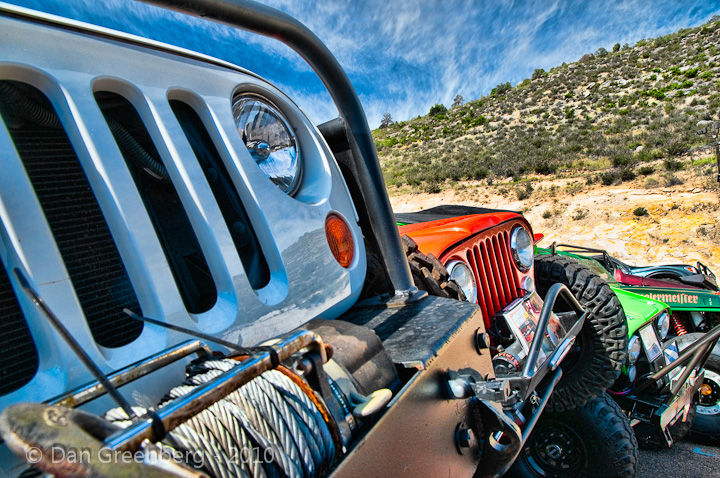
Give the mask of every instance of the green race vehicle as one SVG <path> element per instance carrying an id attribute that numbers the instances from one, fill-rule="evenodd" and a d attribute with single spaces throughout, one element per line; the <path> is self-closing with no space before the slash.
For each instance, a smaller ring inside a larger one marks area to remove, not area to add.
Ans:
<path id="1" fill-rule="evenodd" d="M 611 388 L 610 393 L 629 414 L 640 443 L 668 446 L 692 429 L 693 433 L 713 439 L 720 439 L 720 348 L 716 345 L 720 332 L 720 293 L 683 284 L 679 281 L 660 280 L 629 274 L 627 268 L 604 251 L 575 246 L 553 244 L 550 248 L 536 248 L 537 260 L 547 262 L 576 261 L 591 270 L 608 283 L 617 296 L 626 315 L 630 339 L 628 361 L 619 380 Z M 660 433 L 652 434 L 650 424 Z M 695 391 L 698 398 L 693 403 Z"/>

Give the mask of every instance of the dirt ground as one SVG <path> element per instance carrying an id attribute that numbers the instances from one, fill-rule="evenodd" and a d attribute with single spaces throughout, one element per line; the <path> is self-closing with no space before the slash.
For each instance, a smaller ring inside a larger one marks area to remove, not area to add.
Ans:
<path id="1" fill-rule="evenodd" d="M 527 217 L 535 232 L 546 235 L 539 245 L 549 246 L 553 241 L 606 249 L 614 256 L 630 264 L 641 265 L 703 262 L 720 276 L 720 199 L 714 178 L 700 177 L 686 173 L 677 175 L 683 180 L 683 184 L 667 187 L 650 187 L 647 178 L 641 178 L 615 186 L 603 186 L 598 183 L 587 185 L 583 177 L 557 178 L 533 181 L 528 199 L 520 200 L 528 191 L 524 185 L 488 185 L 478 182 L 461 183 L 438 194 L 391 194 L 391 202 L 396 212 L 411 212 L 443 204 L 459 204 L 521 211 Z"/>

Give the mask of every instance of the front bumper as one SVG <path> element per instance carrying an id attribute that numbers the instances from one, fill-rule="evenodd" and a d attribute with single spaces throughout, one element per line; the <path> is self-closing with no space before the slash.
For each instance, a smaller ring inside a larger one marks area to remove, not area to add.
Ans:
<path id="1" fill-rule="evenodd" d="M 507 306 L 500 314 L 513 324 L 515 339 L 523 344 L 527 353 L 521 370 L 487 380 L 468 369 L 448 373 L 448 388 L 450 396 L 457 399 L 475 398 L 484 423 L 493 423 L 495 432 L 487 443 L 478 476 L 501 476 L 509 469 L 527 440 L 562 376 L 560 364 L 570 350 L 586 319 L 587 313 L 565 285 L 555 284 L 549 289 L 544 302 L 535 294 L 530 294 Z M 553 313 L 556 300 L 560 295 L 574 308 L 574 313 L 558 316 Z"/>
<path id="2" fill-rule="evenodd" d="M 694 397 L 704 380 L 704 365 L 711 351 L 720 337 L 720 326 L 716 326 L 687 348 L 669 363 L 640 381 L 623 400 L 627 402 L 623 408 L 630 411 L 630 419 L 633 426 L 643 423 L 652 425 L 661 441 L 668 447 L 672 445 L 673 440 L 668 428 L 679 420 L 684 421 L 691 406 L 695 406 Z"/>

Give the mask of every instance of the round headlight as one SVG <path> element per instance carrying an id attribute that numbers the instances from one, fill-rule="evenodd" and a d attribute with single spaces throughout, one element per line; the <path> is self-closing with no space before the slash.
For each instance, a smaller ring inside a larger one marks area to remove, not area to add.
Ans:
<path id="1" fill-rule="evenodd" d="M 232 108 L 233 115 L 239 132 L 249 152 L 265 175 L 277 186 L 286 193 L 290 195 L 294 194 L 300 183 L 302 170 L 300 156 L 295 134 L 284 115 L 270 102 L 255 95 L 242 95 L 235 98 Z"/>
<path id="2" fill-rule="evenodd" d="M 663 312 L 657 319 L 656 328 L 661 340 L 664 340 L 668 334 L 670 325 L 670 318 L 667 312 Z"/>
<path id="3" fill-rule="evenodd" d="M 467 302 L 476 303 L 477 299 L 477 290 L 474 275 L 471 269 L 463 261 L 453 261 L 448 264 L 447 269 L 450 275 L 450 279 L 454 280 L 462 290 L 465 295 Z"/>
<path id="4" fill-rule="evenodd" d="M 641 341 L 637 335 L 635 335 L 630 338 L 628 346 L 628 360 L 629 364 L 634 364 L 638 359 L 640 355 L 642 347 Z"/>
<path id="5" fill-rule="evenodd" d="M 527 270 L 533 265 L 534 249 L 533 240 L 528 231 L 523 227 L 517 227 L 512 232 L 510 244 L 514 260 L 521 270 Z"/>
<path id="6" fill-rule="evenodd" d="M 637 377 L 637 368 L 634 366 L 630 366 L 626 371 L 628 378 L 629 382 L 634 382 Z"/>

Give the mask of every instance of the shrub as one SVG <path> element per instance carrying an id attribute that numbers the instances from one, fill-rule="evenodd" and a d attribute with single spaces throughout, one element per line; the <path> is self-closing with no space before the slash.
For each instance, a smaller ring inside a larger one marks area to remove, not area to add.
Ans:
<path id="1" fill-rule="evenodd" d="M 620 181 L 628 181 L 632 180 L 636 178 L 636 175 L 634 171 L 630 168 L 621 168 L 619 172 L 619 175 Z"/>
<path id="2" fill-rule="evenodd" d="M 527 182 L 523 186 L 516 189 L 515 192 L 518 199 L 522 201 L 523 200 L 527 199 L 531 196 L 534 189 L 531 183 Z"/>
<path id="3" fill-rule="evenodd" d="M 636 207 L 638 208 L 634 209 L 633 214 L 638 217 L 646 216 L 648 215 L 648 211 L 646 208 L 642 207 Z"/>
<path id="4" fill-rule="evenodd" d="M 572 219 L 576 221 L 581 220 L 587 217 L 588 211 L 588 210 L 583 208 L 579 208 L 572 214 Z"/>
<path id="5" fill-rule="evenodd" d="M 652 177 L 646 179 L 644 186 L 645 189 L 651 189 L 656 188 L 659 184 L 658 180 Z"/>
<path id="6" fill-rule="evenodd" d="M 428 181 L 424 183 L 423 182 L 422 189 L 423 191 L 430 194 L 436 194 L 441 192 L 442 190 L 440 183 L 437 181 Z"/>
<path id="7" fill-rule="evenodd" d="M 643 166 L 639 168 L 638 173 L 643 176 L 647 176 L 651 174 L 655 171 L 654 167 L 650 166 Z"/>
<path id="8" fill-rule="evenodd" d="M 673 174 L 669 173 L 664 176 L 664 186 L 667 187 L 671 187 L 676 185 L 680 185 L 684 183 L 684 181 Z"/>
<path id="9" fill-rule="evenodd" d="M 684 164 L 681 162 L 671 158 L 669 158 L 664 160 L 664 168 L 668 171 L 674 172 L 675 171 L 679 171 L 683 169 L 684 169 Z"/>
<path id="10" fill-rule="evenodd" d="M 542 217 L 544 219 L 548 219 L 552 217 L 552 212 L 549 210 L 547 210 L 543 212 Z"/>
<path id="11" fill-rule="evenodd" d="M 507 83 L 502 83 L 497 85 L 496 87 L 492 89 L 491 94 L 493 96 L 499 95 L 503 94 L 512 89 L 510 82 L 505 82 Z"/>
<path id="12" fill-rule="evenodd" d="M 443 114 L 447 112 L 447 108 L 442 104 L 434 104 L 436 105 L 432 106 L 429 112 L 429 116 L 433 117 L 439 114 Z"/>
<path id="13" fill-rule="evenodd" d="M 675 156 L 684 153 L 687 149 L 686 145 L 680 140 L 676 139 L 672 139 L 665 145 L 664 149 L 668 156 Z M 668 165 L 668 161 L 666 159 L 666 169 L 671 170 L 677 170 L 682 169 L 682 163 L 679 163 L 681 165 L 676 169 L 669 169 Z M 672 161 L 672 163 L 678 163 L 677 161 Z"/>
<path id="14" fill-rule="evenodd" d="M 609 186 L 615 183 L 619 178 L 618 173 L 614 171 L 611 171 L 600 174 L 600 181 L 601 181 L 603 185 Z"/>

